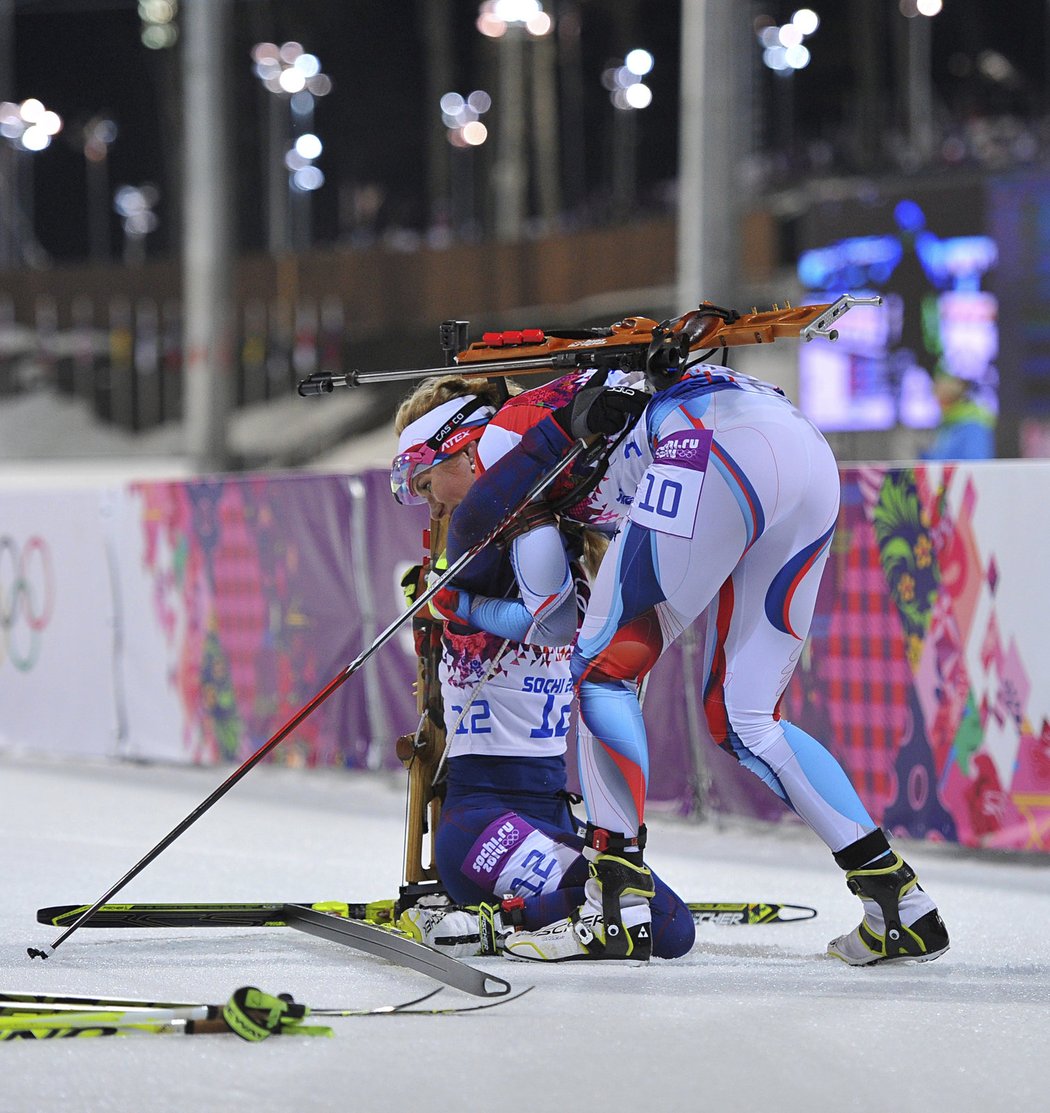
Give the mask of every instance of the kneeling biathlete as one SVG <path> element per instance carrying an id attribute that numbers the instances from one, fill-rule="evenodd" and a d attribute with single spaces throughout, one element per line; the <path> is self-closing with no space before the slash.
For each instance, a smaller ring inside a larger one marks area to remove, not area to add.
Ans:
<path id="1" fill-rule="evenodd" d="M 569 662 L 580 616 L 579 594 L 586 591 L 577 543 L 570 549 L 545 505 L 536 516 L 525 516 L 500 547 L 482 555 L 475 576 L 485 595 L 443 590 L 432 603 L 445 621 L 440 673 L 447 740 L 447 790 L 435 842 L 436 865 L 445 888 L 457 906 L 482 906 L 482 916 L 491 917 L 494 904 L 497 934 L 513 924 L 532 931 L 562 919 L 583 901 L 588 868 L 566 789 L 565 753 L 573 694 Z M 392 485 L 399 502 L 428 503 L 434 519 L 449 517 L 483 470 L 518 440 L 520 429 L 545 417 L 550 407 L 534 409 L 508 403 L 499 413 L 496 389 L 455 375 L 425 382 L 398 411 L 399 451 L 392 470 Z M 416 906 L 405 911 L 397 925 L 424 941 L 460 955 L 478 953 L 479 915 L 457 908 Z M 679 957 L 691 948 L 696 932 L 688 907 L 663 882 L 653 879 L 652 953 L 663 958 Z"/>
<path id="2" fill-rule="evenodd" d="M 540 390 L 560 392 L 566 401 L 532 429 L 466 493 L 450 523 L 448 550 L 453 561 L 498 521 L 580 436 L 622 437 L 584 516 L 617 531 L 596 580 L 571 663 L 580 703 L 580 770 L 589 823 L 585 853 L 591 864 L 583 903 L 558 924 L 513 936 L 505 944 L 510 955 L 541 960 L 645 958 L 653 880 L 642 856 L 649 755 L 637 684 L 690 622 L 707 615 L 703 699 L 711 736 L 791 807 L 827 845 L 865 909 L 861 925 L 828 944 L 828 954 L 852 965 L 936 958 L 948 949 L 948 936 L 934 903 L 873 821 L 835 757 L 810 735 L 779 717 L 778 705 L 803 648 L 838 514 L 840 490 L 836 461 L 824 437 L 775 387 L 717 366 L 699 365 L 656 395 L 622 386 L 608 389 L 601 375 L 576 374 Z"/>

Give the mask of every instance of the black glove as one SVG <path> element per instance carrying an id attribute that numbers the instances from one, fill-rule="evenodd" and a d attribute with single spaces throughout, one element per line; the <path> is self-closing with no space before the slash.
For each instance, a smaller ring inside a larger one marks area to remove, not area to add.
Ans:
<path id="1" fill-rule="evenodd" d="M 571 403 L 554 411 L 552 417 L 568 435 L 575 439 L 597 434 L 609 436 L 620 433 L 640 416 L 651 398 L 647 391 L 620 386 L 606 387 L 607 370 L 594 375 L 575 396 Z"/>

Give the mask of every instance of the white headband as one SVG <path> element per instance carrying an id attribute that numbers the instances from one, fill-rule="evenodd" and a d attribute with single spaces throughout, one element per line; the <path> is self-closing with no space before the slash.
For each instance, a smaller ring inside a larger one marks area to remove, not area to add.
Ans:
<path id="1" fill-rule="evenodd" d="M 463 395 L 452 399 L 427 412 L 407 426 L 400 435 L 398 445 L 399 454 L 423 444 L 436 434 L 449 419 L 477 396 L 471 395 Z M 483 406 L 467 416 L 454 430 L 450 431 L 450 435 L 460 429 L 486 423 L 496 412 L 492 406 Z"/>

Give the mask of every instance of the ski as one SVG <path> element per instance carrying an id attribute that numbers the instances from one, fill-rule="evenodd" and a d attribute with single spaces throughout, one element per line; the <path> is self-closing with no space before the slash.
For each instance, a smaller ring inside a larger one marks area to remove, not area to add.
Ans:
<path id="1" fill-rule="evenodd" d="M 185 1003 L 143 1002 L 121 1001 L 117 999 L 54 1000 L 51 994 L 0 994 L 0 1019 L 13 1018 L 25 1018 L 48 1015 L 68 1017 L 74 1023 L 85 1015 L 106 1012 L 141 1020 L 159 1019 L 170 1020 L 197 1020 L 214 1019 L 222 1015 L 222 1006 L 200 1005 Z M 17 1002 L 10 997 L 18 997 Z M 27 1000 L 32 997 L 40 1000 Z"/>
<path id="2" fill-rule="evenodd" d="M 688 904 L 694 922 L 698 925 L 732 926 L 798 922 L 816 917 L 817 909 L 808 906 L 780 903 L 692 903 Z"/>
<path id="3" fill-rule="evenodd" d="M 219 1034 L 226 1028 L 202 1029 L 198 1022 L 175 1020 L 165 1023 L 131 1024 L 120 1025 L 97 1023 L 89 1025 L 66 1024 L 57 1018 L 47 1018 L 45 1022 L 38 1018 L 27 1018 L 12 1026 L 0 1024 L 0 1042 L 10 1040 L 107 1037 L 119 1037 L 173 1034 L 191 1035 L 208 1033 Z"/>
<path id="4" fill-rule="evenodd" d="M 169 1022 L 213 1020 L 221 1018 L 224 1006 L 186 1002 L 65 994 L 0 991 L 0 1019 L 16 1018 L 25 1021 L 27 1026 L 74 1026 L 93 1014 L 106 1013 L 109 1026 L 116 1024 L 114 1014 L 132 1023 L 140 1024 L 152 1019 Z M 450 1015 L 492 1008 L 516 1000 L 530 991 L 532 986 L 514 994 L 481 1004 L 463 1005 L 427 1004 L 444 988 L 440 986 L 424 995 L 398 1004 L 361 1009 L 334 1007 L 306 1008 L 306 1016 L 361 1017 L 404 1015 Z M 46 1018 L 47 1024 L 41 1025 L 41 1018 Z"/>
<path id="5" fill-rule="evenodd" d="M 349 919 L 304 905 L 288 905 L 286 909 L 287 925 L 297 930 L 380 957 L 423 973 L 449 986 L 480 997 L 501 997 L 510 993 L 512 987 L 506 980 L 477 969 L 412 939 L 367 922 Z"/>
<path id="6" fill-rule="evenodd" d="M 226 903 L 126 903 L 102 905 L 83 926 L 115 928 L 188 927 L 287 927 L 287 910 L 292 905 L 301 906 L 299 902 Z M 393 900 L 366 902 L 300 902 L 316 910 L 375 924 L 391 923 L 393 917 Z M 72 923 L 91 906 L 87 905 L 62 905 L 38 909 L 37 922 L 63 927 Z"/>
<path id="7" fill-rule="evenodd" d="M 127 903 L 102 905 L 82 926 L 86 928 L 127 928 L 288 927 L 287 910 L 291 907 L 307 907 L 317 911 L 374 924 L 392 923 L 394 903 L 392 899 L 365 903 L 332 901 L 310 902 L 227 903 Z M 736 926 L 794 922 L 814 918 L 818 910 L 808 906 L 771 902 L 689 902 L 688 907 L 696 925 Z M 90 905 L 60 905 L 38 909 L 37 922 L 63 928 L 74 922 Z"/>

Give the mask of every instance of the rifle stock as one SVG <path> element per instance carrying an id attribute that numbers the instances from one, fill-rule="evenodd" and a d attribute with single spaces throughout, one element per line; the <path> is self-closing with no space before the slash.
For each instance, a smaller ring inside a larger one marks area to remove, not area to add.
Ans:
<path id="1" fill-rule="evenodd" d="M 440 800 L 435 791 L 433 779 L 445 748 L 442 697 L 439 672 L 442 624 L 424 613 L 414 619 L 414 632 L 418 634 L 419 662 L 417 669 L 416 696 L 419 725 L 415 736 L 405 736 L 398 741 L 398 756 L 408 771 L 404 865 L 404 882 L 407 889 L 440 880 L 435 862 L 434 845 L 440 814 Z M 425 588 L 426 573 L 444 550 L 446 527 L 444 522 L 432 519 L 426 535 L 426 553 L 421 576 Z"/>

